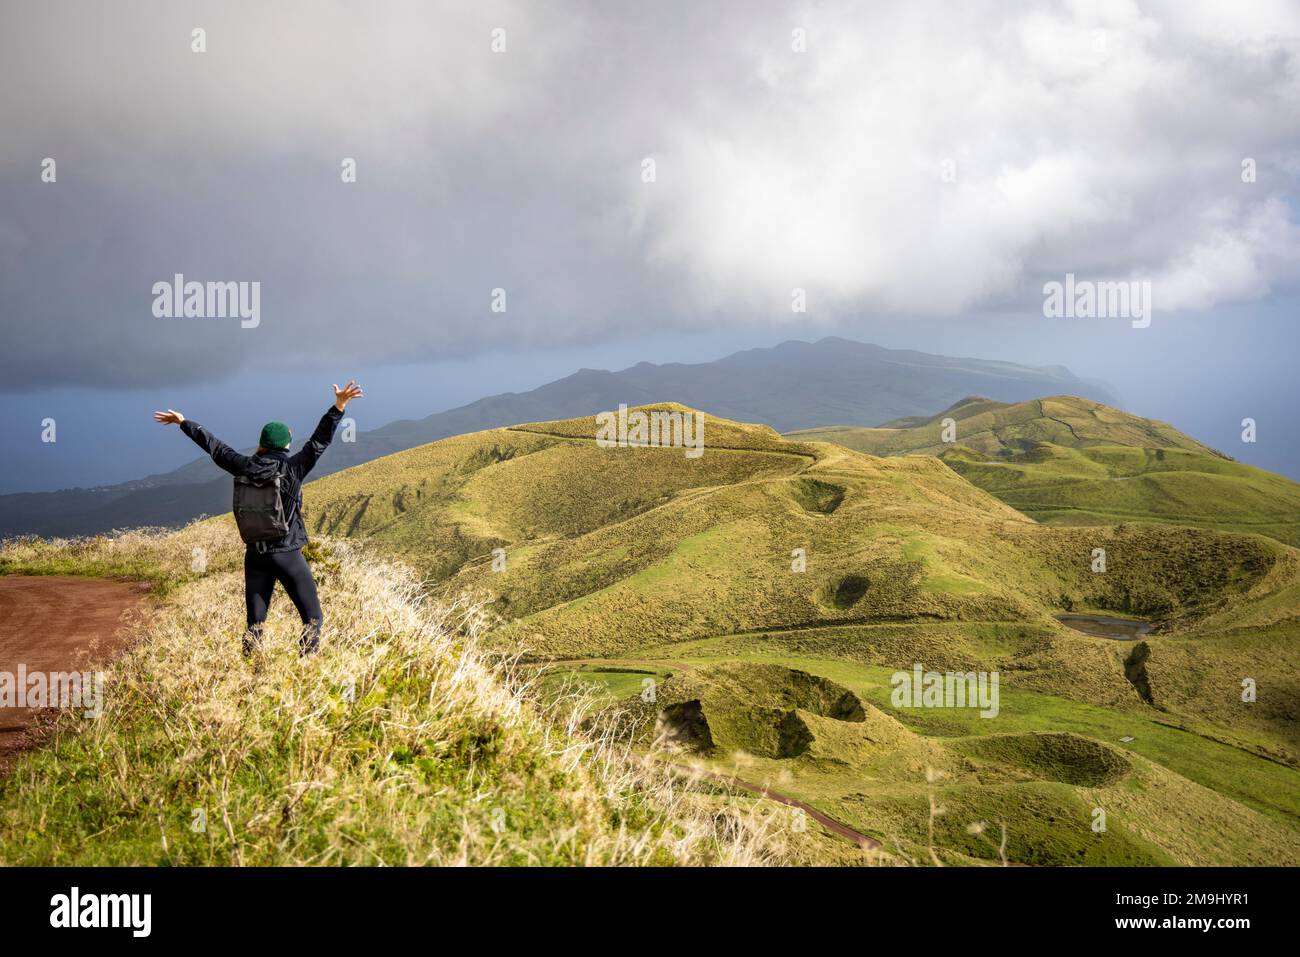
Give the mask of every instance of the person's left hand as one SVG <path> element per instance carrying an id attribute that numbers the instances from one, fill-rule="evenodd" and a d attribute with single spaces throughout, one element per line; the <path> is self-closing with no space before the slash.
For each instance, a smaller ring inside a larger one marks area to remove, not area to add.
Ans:
<path id="1" fill-rule="evenodd" d="M 336 383 L 333 386 L 335 397 L 335 406 L 338 411 L 343 412 L 348 402 L 355 398 L 365 397 L 362 388 L 353 380 L 349 380 L 346 386 L 341 390 Z"/>
<path id="2" fill-rule="evenodd" d="M 175 424 L 179 425 L 185 421 L 185 417 L 180 413 L 169 408 L 166 412 L 158 411 L 154 412 L 154 421 L 160 424 Z"/>

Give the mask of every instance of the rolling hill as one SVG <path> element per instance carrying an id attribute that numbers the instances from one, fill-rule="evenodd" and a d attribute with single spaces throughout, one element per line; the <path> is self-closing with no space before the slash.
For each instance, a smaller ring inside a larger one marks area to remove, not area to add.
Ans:
<path id="1" fill-rule="evenodd" d="M 1065 389 L 1111 400 L 1104 386 L 1083 382 L 1061 367 L 1040 368 L 987 360 L 950 358 L 830 338 L 814 343 L 790 341 L 769 349 L 746 350 L 713 362 L 656 364 L 645 363 L 617 372 L 587 369 L 525 393 L 507 393 L 484 398 L 459 408 L 358 433 L 354 443 L 336 443 L 317 469 L 320 476 L 446 437 L 524 422 L 590 415 L 604 409 L 675 399 L 731 417 L 767 423 L 780 430 L 810 427 L 834 420 L 871 426 L 884 420 L 928 411 L 975 391 L 1011 401 Z M 23 534 L 82 535 L 141 526 L 178 526 L 198 516 L 224 513 L 230 506 L 229 479 L 215 477 L 207 458 L 199 458 L 171 472 L 98 488 L 0 495 L 0 537 Z"/>
<path id="2" fill-rule="evenodd" d="M 940 828 L 949 859 L 984 863 L 997 857 L 965 825 L 1002 819 L 1013 832 L 1011 859 L 1031 863 L 1104 863 L 1300 861 L 1300 689 L 1292 664 L 1300 631 L 1300 552 L 1268 537 L 1147 522 L 1089 527 L 1040 525 L 928 454 L 879 457 L 826 442 L 783 438 L 770 428 L 707 416 L 704 455 L 693 460 L 680 448 L 602 448 L 592 416 L 526 424 L 445 439 L 329 476 L 308 486 L 307 513 L 314 534 L 358 538 L 405 561 L 449 594 L 480 593 L 498 618 L 490 646 L 544 667 L 549 688 L 562 679 L 610 690 L 610 707 L 640 714 L 643 747 L 684 721 L 676 748 L 709 772 L 768 782 L 913 857 L 922 857 L 929 795 L 962 812 Z M 1002 710 L 990 721 L 960 710 L 894 707 L 888 677 L 917 663 L 938 671 L 998 671 L 1002 681 Z M 1155 631 L 1134 643 L 1092 637 L 1063 626 L 1056 616 L 1073 611 L 1137 616 L 1155 624 Z M 1104 841 L 1090 830 L 1090 812 L 1100 801 L 1118 815 Z M 656 682 L 662 697 L 649 706 L 628 691 L 644 681 Z M 1170 436 L 1170 450 L 1221 461 Z M 1260 688 L 1257 700 L 1242 701 L 1243 676 Z M 1096 548 L 1108 554 L 1104 574 L 1090 566 Z M 660 412 L 689 414 L 684 406 L 659 405 Z"/>
<path id="3" fill-rule="evenodd" d="M 791 439 L 832 442 L 875 455 L 934 454 L 969 481 L 1032 518 L 1052 525 L 1102 525 L 1134 520 L 1154 521 L 1268 535 L 1288 544 L 1300 546 L 1300 485 L 1279 475 L 1239 463 L 1160 422 L 1137 417 L 1094 401 L 1071 396 L 1057 396 L 1012 404 L 970 397 L 933 416 L 905 418 L 874 428 L 836 426 L 790 432 Z M 943 442 L 943 423 L 950 418 L 955 424 L 955 442 Z"/>

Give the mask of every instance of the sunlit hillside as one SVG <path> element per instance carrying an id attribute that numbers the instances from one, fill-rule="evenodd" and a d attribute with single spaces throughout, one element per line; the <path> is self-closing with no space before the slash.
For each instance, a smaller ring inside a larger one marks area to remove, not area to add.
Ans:
<path id="1" fill-rule="evenodd" d="M 413 563 L 449 593 L 482 593 L 500 621 L 487 640 L 499 651 L 548 662 L 548 682 L 569 675 L 611 690 L 611 705 L 624 700 L 646 677 L 660 683 L 665 701 L 695 701 L 714 664 L 767 664 L 833 680 L 898 727 L 882 739 L 859 724 L 786 706 L 771 728 L 729 678 L 726 693 L 707 694 L 716 727 L 729 726 L 700 757 L 712 768 L 761 777 L 915 850 L 916 800 L 928 786 L 924 764 L 943 771 L 952 794 L 985 819 L 997 808 L 1022 822 L 1021 859 L 1036 862 L 1158 860 L 1205 861 L 1258 844 L 1245 827 L 1222 823 L 1216 851 L 1193 846 L 1172 807 L 1277 830 L 1276 860 L 1296 861 L 1300 746 L 1291 663 L 1300 629 L 1300 555 L 1270 538 L 1134 521 L 1098 527 L 1046 527 L 1012 508 L 930 455 L 878 457 L 825 442 L 783 440 L 768 428 L 706 418 L 705 453 L 693 460 L 680 448 L 600 448 L 594 418 L 496 429 L 438 442 L 329 477 L 309 487 L 308 509 L 316 531 L 360 537 Z M 999 670 L 1008 707 L 989 722 L 889 706 L 887 675 L 918 662 L 937 670 Z M 1025 814 L 1062 814 L 1104 786 L 1116 790 L 1152 827 L 1094 857 L 1084 847 L 1036 848 Z M 1156 630 L 1135 643 L 1088 636 L 1056 621 L 1066 612 L 1119 614 L 1150 621 Z M 1248 675 L 1261 688 L 1257 701 L 1241 701 L 1241 680 Z M 1049 770 L 1077 759 L 1110 771 Z M 861 775 L 882 775 L 880 788 L 863 790 Z M 782 757 L 781 740 L 812 742 Z M 962 840 L 963 853 L 980 856 L 983 842 Z M 1097 549 L 1105 550 L 1105 572 L 1093 570 Z M 916 744 L 894 754 L 884 740 Z M 991 733 L 1023 737 L 979 743 Z M 989 762 L 1018 771 L 979 771 Z"/>
<path id="2" fill-rule="evenodd" d="M 1065 395 L 1013 404 L 970 398 L 934 416 L 899 420 L 878 428 L 828 427 L 789 433 L 794 441 L 829 441 L 876 455 L 934 454 L 971 482 L 1033 518 L 1053 525 L 1103 525 L 1132 520 L 1155 521 L 1268 535 L 1291 545 L 1300 545 L 1300 485 L 1279 475 L 1234 461 L 1162 422 L 1138 417 L 1093 401 Z M 953 422 L 945 441 L 945 422 Z"/>

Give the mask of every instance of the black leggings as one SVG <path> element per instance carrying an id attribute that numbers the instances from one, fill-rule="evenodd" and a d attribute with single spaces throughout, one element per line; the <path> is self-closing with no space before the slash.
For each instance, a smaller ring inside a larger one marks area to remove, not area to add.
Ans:
<path id="1" fill-rule="evenodd" d="M 314 644 L 319 640 L 320 627 L 323 616 L 315 582 L 307 562 L 300 549 L 282 552 L 260 553 L 251 549 L 245 554 L 245 573 L 247 620 L 250 634 L 259 634 L 266 618 L 276 582 L 280 582 L 297 610 L 304 625 L 302 640 Z"/>

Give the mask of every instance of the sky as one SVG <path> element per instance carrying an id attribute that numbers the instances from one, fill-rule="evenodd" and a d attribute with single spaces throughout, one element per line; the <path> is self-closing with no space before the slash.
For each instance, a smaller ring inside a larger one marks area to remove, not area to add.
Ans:
<path id="1" fill-rule="evenodd" d="M 707 361 L 743 348 L 835 334 L 930 352 L 1056 365 L 1111 383 L 1131 411 L 1164 419 L 1236 457 L 1300 478 L 1300 424 L 1295 423 L 1296 304 L 1300 295 L 1300 4 L 1219 2 L 953 3 L 409 3 L 49 3 L 4 5 L 0 74 L 0 492 L 104 484 L 175 467 L 195 452 L 148 421 L 154 407 L 175 407 L 238 440 L 273 415 L 308 429 L 338 380 L 361 377 L 370 394 L 354 406 L 361 429 L 436 412 L 496 392 L 525 390 L 583 367 L 620 368 L 642 361 Z M 1072 274 L 1084 281 L 1149 283 L 1152 322 L 1139 328 L 1128 317 L 1055 319 L 1044 316 L 1044 286 Z M 256 326 L 234 317 L 158 317 L 155 286 L 180 274 L 190 281 L 260 284 Z M 1240 443 L 1240 421 L 1258 419 L 1258 443 Z M 58 442 L 40 442 L 44 418 L 58 422 Z"/>

